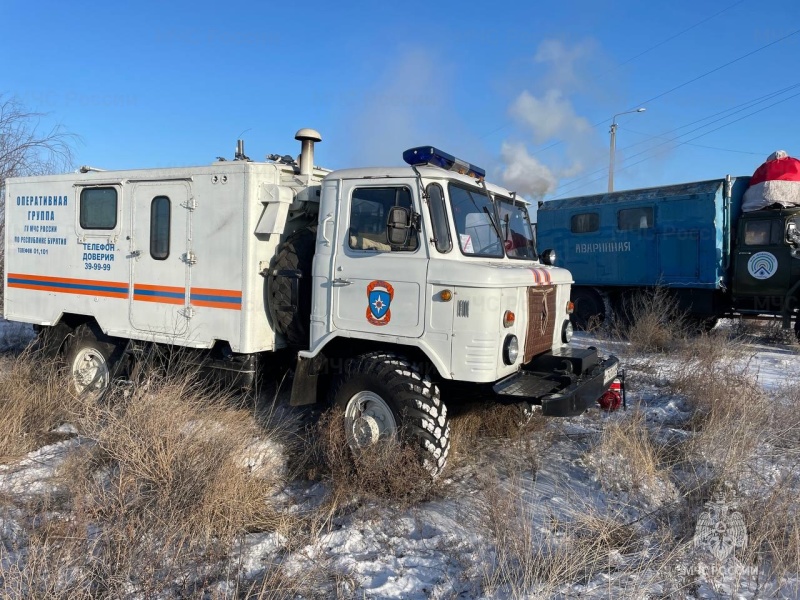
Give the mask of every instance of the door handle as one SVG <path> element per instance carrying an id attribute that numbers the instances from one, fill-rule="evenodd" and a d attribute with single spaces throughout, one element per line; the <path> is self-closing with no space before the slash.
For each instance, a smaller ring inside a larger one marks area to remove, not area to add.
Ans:
<path id="1" fill-rule="evenodd" d="M 336 285 L 344 286 L 351 285 L 353 282 L 349 280 L 342 278 L 337 278 L 333 280 L 333 284 Z"/>
<path id="2" fill-rule="evenodd" d="M 328 213 L 326 217 L 323 221 L 322 226 L 321 236 L 327 245 L 330 246 L 332 241 L 327 237 L 326 232 L 326 227 L 329 222 L 333 219 L 333 213 Z"/>

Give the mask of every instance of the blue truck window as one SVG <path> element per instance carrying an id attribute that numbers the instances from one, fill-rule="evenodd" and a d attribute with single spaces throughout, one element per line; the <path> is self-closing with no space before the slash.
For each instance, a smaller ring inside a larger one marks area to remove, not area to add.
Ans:
<path id="1" fill-rule="evenodd" d="M 452 242 L 449 230 L 447 214 L 443 190 L 440 185 L 433 183 L 428 185 L 426 189 L 428 196 L 429 211 L 431 217 L 434 241 L 436 249 L 441 253 L 448 253 L 452 248 Z"/>
<path id="2" fill-rule="evenodd" d="M 571 216 L 571 233 L 590 233 L 599 230 L 599 213 L 582 213 Z"/>
<path id="3" fill-rule="evenodd" d="M 170 229 L 171 209 L 169 197 L 163 196 L 158 196 L 153 199 L 151 203 L 150 246 L 150 253 L 152 258 L 156 260 L 164 260 L 169 257 L 170 239 Z"/>
<path id="4" fill-rule="evenodd" d="M 652 228 L 654 224 L 653 213 L 653 207 L 636 207 L 638 208 L 622 209 L 618 211 L 618 229 L 623 231 L 628 230 L 635 230 Z"/>
<path id="5" fill-rule="evenodd" d="M 82 229 L 111 230 L 116 227 L 117 219 L 117 190 L 112 187 L 83 188 L 80 195 L 79 224 Z"/>

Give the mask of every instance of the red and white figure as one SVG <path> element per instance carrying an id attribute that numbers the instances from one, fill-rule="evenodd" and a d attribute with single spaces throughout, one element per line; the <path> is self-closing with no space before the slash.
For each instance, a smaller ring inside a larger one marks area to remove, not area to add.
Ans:
<path id="1" fill-rule="evenodd" d="M 766 161 L 756 170 L 751 179 L 749 188 L 745 191 L 742 208 L 743 212 L 749 212 L 762 209 L 776 205 L 783 207 L 800 206 L 800 160 L 790 157 L 784 150 L 778 150 L 769 156 Z"/>

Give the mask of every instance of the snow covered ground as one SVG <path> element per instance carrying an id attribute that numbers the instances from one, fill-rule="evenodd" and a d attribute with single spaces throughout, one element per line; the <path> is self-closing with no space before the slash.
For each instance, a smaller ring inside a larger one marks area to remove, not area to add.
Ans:
<path id="1" fill-rule="evenodd" d="M 605 432 L 633 418 L 644 418 L 644 428 L 656 439 L 686 439 L 692 410 L 670 384 L 683 358 L 630 356 L 624 345 L 578 333 L 572 343 L 577 346 L 597 345 L 603 352 L 622 355 L 627 369 L 628 410 L 606 415 L 595 410 L 575 419 L 553 420 L 517 439 L 486 439 L 474 448 L 460 448 L 434 499 L 403 507 L 387 501 L 356 502 L 319 521 L 320 526 L 298 541 L 276 532 L 246 534 L 230 559 L 232 578 L 207 585 L 198 597 L 240 597 L 248 587 L 266 597 L 282 597 L 279 582 L 293 581 L 289 597 L 422 598 L 800 598 L 800 580 L 797 573 L 775 579 L 731 553 L 721 560 L 715 558 L 711 546 L 699 543 L 694 526 L 709 509 L 707 505 L 687 503 L 678 468 L 669 476 L 636 471 L 635 456 L 597 450 Z M 57 490 L 56 470 L 76 448 L 91 442 L 66 423 L 60 433 L 76 435 L 33 451 L 21 460 L 0 466 L 0 495 L 47 495 Z M 738 359 L 738 371 L 755 376 L 767 394 L 778 394 L 789 385 L 799 385 L 800 346 L 752 341 Z M 760 478 L 750 489 L 780 479 L 800 489 L 797 453 L 784 456 L 771 447 L 749 458 Z M 287 513 L 313 514 L 325 505 L 327 489 L 322 482 L 288 481 L 280 500 Z M 10 542 L 23 525 L 23 516 L 7 510 L 0 521 L 5 548 L 4 569 L 24 550 Z M 665 543 L 662 535 L 680 519 L 691 526 L 682 543 Z M 736 497 L 724 497 L 728 529 L 736 526 Z M 8 331 L 9 346 L 26 337 L 24 331 Z M 736 482 L 736 493 L 747 495 L 749 486 Z M 754 515 L 746 514 L 743 525 L 750 529 Z"/>

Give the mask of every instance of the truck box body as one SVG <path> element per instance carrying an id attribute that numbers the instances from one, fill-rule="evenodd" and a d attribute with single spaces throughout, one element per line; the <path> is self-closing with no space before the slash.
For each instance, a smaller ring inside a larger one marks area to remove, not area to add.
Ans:
<path id="1" fill-rule="evenodd" d="M 593 286 L 639 286 L 658 285 L 713 290 L 730 286 L 728 266 L 731 260 L 732 224 L 741 209 L 741 200 L 749 178 L 741 177 L 732 180 L 730 199 L 725 196 L 726 179 L 722 179 L 549 201 L 540 205 L 538 212 L 538 241 L 540 249 L 555 248 L 559 254 L 561 263 L 569 268 L 577 284 Z"/>
<path id="2" fill-rule="evenodd" d="M 751 180 L 750 176 L 722 179 L 556 200 L 540 204 L 538 214 L 538 241 L 540 249 L 553 248 L 574 277 L 571 298 L 575 307 L 572 317 L 575 325 L 581 328 L 617 315 L 625 316 L 627 300 L 631 295 L 657 286 L 667 288 L 680 310 L 702 327 L 709 327 L 721 316 L 781 317 L 787 329 L 800 304 L 800 208 L 774 202 L 759 210 L 742 212 L 743 199 Z M 800 322 L 795 318 L 795 330 L 800 337 Z"/>
<path id="3" fill-rule="evenodd" d="M 249 353 L 273 350 L 279 345 L 264 308 L 264 280 L 258 269 L 268 267 L 295 201 L 284 184 L 296 177 L 293 168 L 277 164 L 224 161 L 210 166 L 86 173 L 9 179 L 6 192 L 6 272 L 5 319 L 47 326 L 58 322 L 63 313 L 92 316 L 107 335 L 208 349 L 218 340 L 227 340 L 234 352 Z M 106 205 L 105 212 L 91 214 L 90 209 Z M 318 183 L 325 172 L 314 174 Z M 87 218 L 105 221 L 86 223 Z"/>

